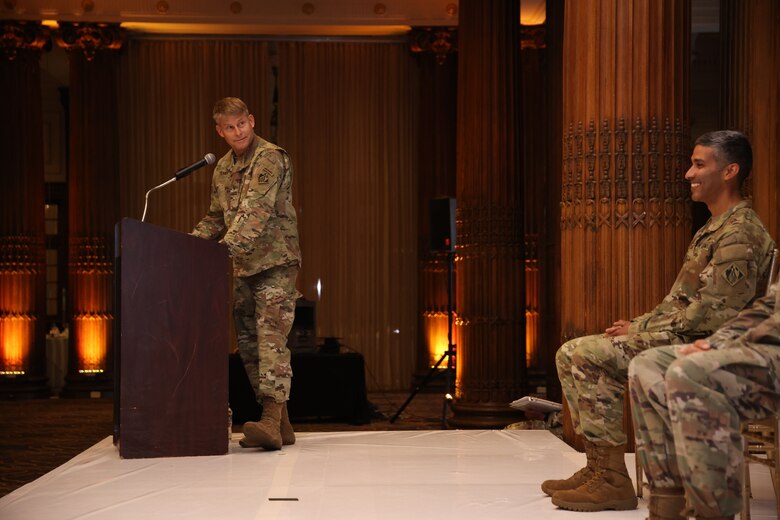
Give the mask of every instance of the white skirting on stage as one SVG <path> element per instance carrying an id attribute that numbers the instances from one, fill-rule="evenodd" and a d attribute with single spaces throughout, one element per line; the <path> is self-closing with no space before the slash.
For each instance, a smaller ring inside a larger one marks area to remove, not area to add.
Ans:
<path id="1" fill-rule="evenodd" d="M 0 499 L 0 520 L 71 519 L 291 519 L 516 519 L 578 518 L 643 519 L 647 517 L 646 501 L 640 501 L 639 510 L 619 512 L 577 513 L 556 509 L 538 487 L 544 479 L 566 477 L 584 465 L 584 457 L 547 431 L 509 430 L 451 430 L 443 431 L 414 431 L 299 433 L 297 443 L 274 453 L 240 448 L 235 433 L 228 456 L 216 456 L 122 460 L 109 437 L 30 484 Z M 753 519 L 775 518 L 772 491 L 759 474 L 753 484 L 767 499 L 754 501 Z M 633 473 L 634 457 L 628 454 L 629 471 Z"/>

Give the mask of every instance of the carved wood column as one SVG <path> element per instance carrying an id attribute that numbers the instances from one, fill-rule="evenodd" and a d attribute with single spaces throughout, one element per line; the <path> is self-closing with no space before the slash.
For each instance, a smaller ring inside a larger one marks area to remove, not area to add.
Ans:
<path id="1" fill-rule="evenodd" d="M 750 138 L 753 149 L 753 171 L 749 180 L 749 188 L 753 201 L 753 206 L 776 241 L 780 239 L 780 212 L 778 208 L 778 190 L 780 186 L 780 129 L 777 122 L 780 117 L 780 33 L 780 4 L 772 0 L 757 0 L 749 2 L 729 0 L 722 2 L 721 23 L 724 63 L 724 100 L 723 115 L 724 127 L 742 131 Z"/>
<path id="2" fill-rule="evenodd" d="M 560 384 L 555 366 L 555 355 L 561 335 L 560 314 L 561 290 L 560 282 L 561 260 L 560 219 L 560 204 L 562 161 L 561 149 L 562 135 L 562 77 L 564 6 L 564 0 L 546 0 L 546 41 L 547 75 L 547 121 L 545 129 L 547 140 L 547 180 L 545 198 L 548 213 L 545 219 L 546 232 L 543 238 L 543 255 L 547 270 L 543 285 L 544 297 L 541 301 L 544 320 L 542 346 L 547 376 L 547 395 L 549 399 L 560 402 L 562 398 Z"/>
<path id="3" fill-rule="evenodd" d="M 507 404 L 525 392 L 523 211 L 522 196 L 523 179 L 519 154 L 519 70 L 520 34 L 518 2 L 511 0 L 467 0 L 460 3 L 459 24 L 457 171 L 456 185 L 458 209 L 457 268 L 458 281 L 456 293 L 459 333 L 456 392 L 451 425 L 458 427 L 499 427 L 516 420 Z"/>
<path id="4" fill-rule="evenodd" d="M 522 203 L 524 231 L 525 299 L 525 334 L 526 366 L 528 370 L 528 382 L 532 387 L 545 385 L 545 330 L 549 316 L 542 314 L 548 303 L 546 287 L 550 280 L 552 262 L 544 243 L 550 227 L 557 228 L 557 223 L 548 221 L 548 202 L 545 196 L 550 185 L 547 173 L 547 136 L 545 132 L 532 130 L 544 128 L 548 120 L 547 73 L 544 25 L 534 26 L 521 26 L 520 76 L 523 84 L 518 86 L 521 94 L 518 98 L 521 108 L 521 126 L 523 130 L 521 138 L 521 172 L 523 170 Z"/>
<path id="5" fill-rule="evenodd" d="M 561 258 L 562 340 L 601 332 L 616 319 L 630 319 L 650 309 L 666 295 L 678 272 L 690 237 L 689 191 L 683 180 L 690 151 L 690 139 L 687 133 L 687 104 L 689 49 L 689 0 L 568 0 L 565 7 L 563 71 L 563 162 L 561 208 Z M 630 428 L 630 417 L 625 417 L 626 428 Z"/>
<path id="6" fill-rule="evenodd" d="M 414 28 L 410 36 L 410 49 L 418 55 L 420 71 L 420 101 L 418 157 L 418 209 L 420 234 L 418 246 L 419 258 L 419 289 L 420 329 L 418 366 L 420 376 L 425 375 L 447 349 L 448 318 L 447 311 L 447 264 L 445 256 L 431 253 L 429 204 L 431 199 L 439 197 L 455 197 L 455 190 L 457 58 L 457 31 L 452 28 Z M 445 369 L 447 365 L 444 361 L 440 368 Z"/>
<path id="7" fill-rule="evenodd" d="M 0 109 L 5 121 L 0 127 L 0 155 L 3 159 L 0 196 L 0 397 L 40 397 L 48 395 L 45 374 L 45 354 L 46 310 L 45 303 L 44 152 L 41 103 L 40 53 L 45 43 L 49 41 L 49 30 L 36 22 L 2 21 L 0 27 Z"/>
<path id="8" fill-rule="evenodd" d="M 70 141 L 69 196 L 69 301 L 70 329 L 69 366 L 63 396 L 75 396 L 112 392 L 114 296 L 113 286 L 114 226 L 118 219 L 118 148 L 116 83 L 117 51 L 123 39 L 117 25 L 104 24 L 61 24 L 58 43 L 68 50 L 70 62 Z"/>

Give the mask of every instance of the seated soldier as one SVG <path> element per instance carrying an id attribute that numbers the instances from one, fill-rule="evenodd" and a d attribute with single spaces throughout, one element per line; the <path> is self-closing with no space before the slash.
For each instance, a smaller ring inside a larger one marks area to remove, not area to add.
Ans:
<path id="1" fill-rule="evenodd" d="M 749 141 L 742 133 L 731 131 L 719 131 L 702 135 L 695 141 L 691 166 L 684 176 L 691 186 L 691 198 L 706 204 L 712 216 L 695 235 L 686 253 L 683 265 L 668 295 L 651 311 L 630 321 L 618 320 L 602 334 L 573 339 L 562 346 L 556 356 L 557 369 L 576 433 L 584 436 L 587 466 L 566 479 L 545 481 L 541 487 L 558 507 L 578 511 L 590 511 L 635 509 L 637 502 L 632 483 L 624 462 L 626 438 L 623 428 L 623 396 L 629 362 L 639 353 L 657 346 L 686 343 L 708 336 L 755 299 L 757 287 L 764 287 L 774 243 L 758 217 L 741 195 L 741 187 L 752 166 L 752 152 Z"/>
<path id="2" fill-rule="evenodd" d="M 688 345 L 660 347 L 638 355 L 629 365 L 629 379 L 633 417 L 637 439 L 637 457 L 646 473 L 650 486 L 650 519 L 731 518 L 741 509 L 743 470 L 741 421 L 771 417 L 780 411 L 780 310 L 778 303 L 780 291 L 775 283 L 767 296 L 758 300 L 711 336 Z"/>

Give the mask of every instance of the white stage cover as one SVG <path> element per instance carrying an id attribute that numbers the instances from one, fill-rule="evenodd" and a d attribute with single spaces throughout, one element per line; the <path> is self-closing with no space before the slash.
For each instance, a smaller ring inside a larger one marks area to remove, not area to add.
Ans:
<path id="1" fill-rule="evenodd" d="M 239 448 L 235 433 L 227 456 L 122 460 L 109 437 L 48 474 L 0 499 L 0 520 L 69 519 L 315 519 L 558 519 L 643 519 L 647 517 L 646 502 L 641 500 L 639 510 L 622 512 L 576 513 L 556 509 L 538 487 L 542 480 L 570 475 L 584 464 L 584 457 L 547 431 L 509 430 L 453 430 L 445 431 L 412 431 L 300 433 L 296 444 L 274 453 Z M 755 519 L 775 518 L 773 499 L 757 502 L 752 512 Z M 633 470 L 633 456 L 628 455 L 629 471 Z"/>

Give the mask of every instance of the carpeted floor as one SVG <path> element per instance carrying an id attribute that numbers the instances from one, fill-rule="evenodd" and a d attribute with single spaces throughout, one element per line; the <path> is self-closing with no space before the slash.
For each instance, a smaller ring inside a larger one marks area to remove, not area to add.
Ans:
<path id="1" fill-rule="evenodd" d="M 0 497 L 5 495 L 59 466 L 104 438 L 112 435 L 113 425 L 113 402 L 109 400 L 93 399 L 39 399 L 35 400 L 0 401 Z M 433 430 L 442 428 L 442 412 L 443 402 L 441 393 L 419 393 L 392 425 L 389 420 L 408 397 L 408 393 L 395 392 L 391 393 L 371 393 L 368 397 L 375 410 L 370 423 L 363 425 L 324 422 L 310 423 L 294 423 L 295 430 L 305 432 L 384 430 Z M 234 424 L 234 431 L 240 431 L 240 426 Z"/>

